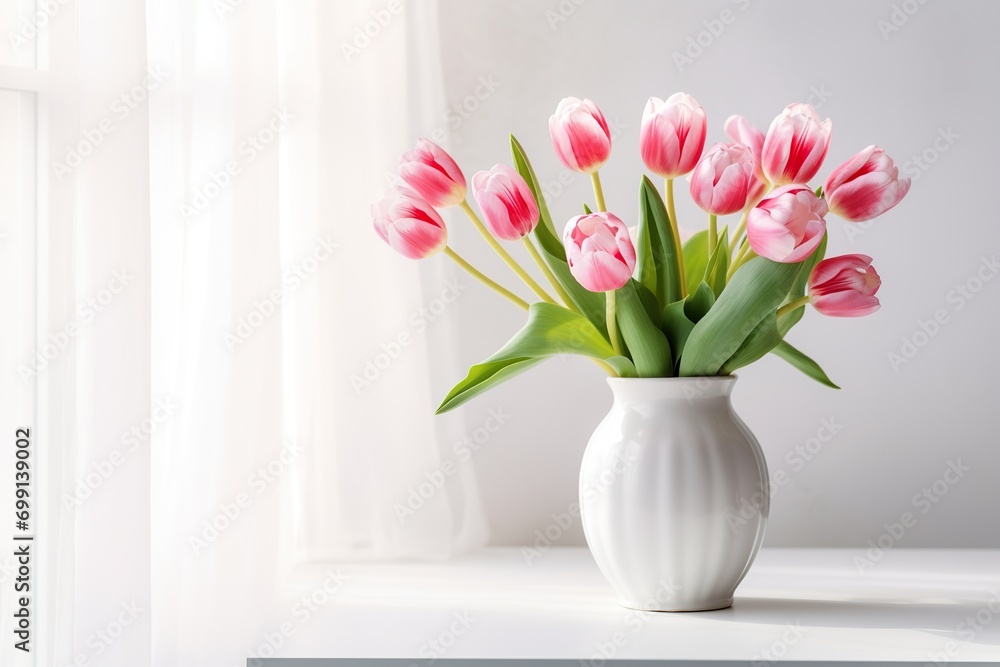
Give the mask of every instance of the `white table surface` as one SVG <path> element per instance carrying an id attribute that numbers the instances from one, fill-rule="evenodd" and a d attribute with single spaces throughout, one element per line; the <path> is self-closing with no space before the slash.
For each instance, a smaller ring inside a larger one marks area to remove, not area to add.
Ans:
<path id="1" fill-rule="evenodd" d="M 598 667 L 604 657 L 685 662 L 735 660 L 761 665 L 769 661 L 904 661 L 924 663 L 1000 662 L 1000 550 L 940 550 L 892 549 L 862 573 L 853 560 L 866 554 L 862 549 L 764 549 L 737 592 L 734 608 L 712 612 L 678 613 L 639 612 L 622 609 L 585 548 L 552 548 L 529 564 L 519 548 L 489 549 L 451 561 L 432 563 L 342 564 L 338 570 L 350 579 L 296 631 L 280 654 L 285 657 L 342 658 L 556 658 L 582 660 Z M 299 574 L 295 595 L 305 595 L 320 585 L 331 566 L 316 566 Z M 432 649 L 434 639 L 443 650 Z"/>

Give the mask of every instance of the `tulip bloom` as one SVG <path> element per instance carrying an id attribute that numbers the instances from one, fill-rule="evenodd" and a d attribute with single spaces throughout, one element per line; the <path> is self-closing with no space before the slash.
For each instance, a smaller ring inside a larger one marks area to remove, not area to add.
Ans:
<path id="1" fill-rule="evenodd" d="M 806 183 L 816 175 L 827 153 L 831 138 L 832 124 L 829 118 L 821 122 L 817 111 L 809 104 L 791 104 L 772 122 L 762 145 L 761 161 L 764 173 L 770 182 L 778 186 L 794 183 Z"/>
<path id="2" fill-rule="evenodd" d="M 489 171 L 480 171 L 473 176 L 472 183 L 474 197 L 490 230 L 495 236 L 507 240 L 517 240 L 532 232 L 539 220 L 539 211 L 535 200 L 527 184 L 517 171 L 506 165 L 498 164 Z"/>
<path id="3" fill-rule="evenodd" d="M 575 217 L 568 222 L 563 235 L 569 266 L 572 274 L 583 287 L 593 292 L 605 292 L 623 287 L 631 278 L 636 262 L 636 252 L 624 223 L 613 214 L 601 212 Z"/>
<path id="4" fill-rule="evenodd" d="M 698 162 L 704 148 L 707 128 L 705 112 L 693 97 L 684 93 L 676 93 L 664 101 L 654 97 L 650 98 L 644 111 L 640 131 L 640 148 L 642 160 L 648 169 L 665 179 L 673 179 L 691 172 Z"/>
<path id="5" fill-rule="evenodd" d="M 723 144 L 717 143 L 710 147 L 691 175 L 690 193 L 695 203 L 708 213 L 718 216 L 738 212 L 746 206 L 751 191 L 758 181 L 755 175 L 755 164 L 750 147 L 740 143 Z"/>
<path id="6" fill-rule="evenodd" d="M 732 115 L 725 122 L 724 129 L 726 133 L 733 141 L 744 144 L 750 148 L 755 164 L 755 172 L 756 178 L 748 195 L 748 205 L 756 204 L 765 194 L 768 184 L 762 165 L 762 149 L 765 135 L 744 116 L 738 115 Z"/>
<path id="7" fill-rule="evenodd" d="M 867 315 L 879 309 L 880 303 L 875 295 L 881 284 L 881 279 L 872 265 L 872 258 L 861 253 L 830 258 L 821 262 L 814 268 L 809 280 L 809 301 L 821 314 L 837 317 L 857 317 Z"/>
<path id="8" fill-rule="evenodd" d="M 465 201 L 467 189 L 464 175 L 452 157 L 438 145 L 425 138 L 420 138 L 414 150 L 404 153 L 400 160 L 399 175 L 413 190 L 434 207 L 449 207 Z"/>
<path id="9" fill-rule="evenodd" d="M 421 259 L 435 254 L 443 250 L 447 244 L 447 229 L 442 219 L 432 206 L 411 190 L 400 186 L 389 190 L 383 198 L 370 208 L 376 233 L 394 249 L 401 254 L 412 259 Z"/>
<path id="10" fill-rule="evenodd" d="M 795 263 L 803 260 L 811 254 L 821 242 L 826 229 L 825 215 L 827 211 L 827 204 L 806 187 L 799 185 L 789 185 L 774 190 L 750 211 L 747 222 L 747 237 L 751 248 L 758 255 L 781 263 Z"/>
<path id="11" fill-rule="evenodd" d="M 849 221 L 858 222 L 870 220 L 889 210 L 901 201 L 910 188 L 911 182 L 909 178 L 899 178 L 897 163 L 882 150 L 873 144 L 852 157 L 834 171 L 825 182 L 824 195 L 831 211 Z"/>
<path id="12" fill-rule="evenodd" d="M 604 116 L 598 107 L 591 100 L 569 97 L 560 101 L 554 114 L 548 119 L 551 138 L 558 157 L 567 168 L 582 173 L 594 173 L 609 159 L 611 147 L 611 134 Z"/>

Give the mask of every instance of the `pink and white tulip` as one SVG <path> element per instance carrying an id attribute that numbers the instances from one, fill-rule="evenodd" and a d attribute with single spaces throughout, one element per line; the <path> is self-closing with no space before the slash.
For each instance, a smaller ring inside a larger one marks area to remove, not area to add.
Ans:
<path id="1" fill-rule="evenodd" d="M 375 231 L 392 248 L 401 254 L 412 259 L 421 259 L 435 254 L 444 249 L 447 244 L 447 229 L 441 217 L 433 207 L 416 193 L 407 188 L 397 187 L 389 190 L 383 198 L 371 207 L 371 211 Z"/>
<path id="2" fill-rule="evenodd" d="M 806 183 L 816 175 L 826 156 L 832 135 L 832 123 L 829 118 L 821 122 L 817 112 L 811 105 L 796 103 L 790 105 L 771 123 L 762 145 L 761 160 L 764 173 L 768 180 L 777 186 L 795 183 Z"/>
<path id="3" fill-rule="evenodd" d="M 758 255 L 781 263 L 795 263 L 808 258 L 821 242 L 826 229 L 825 215 L 827 211 L 827 203 L 806 187 L 799 185 L 789 185 L 778 188 L 767 195 L 749 214 L 747 222 L 747 235 L 750 247 Z"/>
<path id="4" fill-rule="evenodd" d="M 399 175 L 416 193 L 433 206 L 441 208 L 457 205 L 465 200 L 467 189 L 465 177 L 455 161 L 444 149 L 427 139 L 421 137 L 413 150 L 404 153 L 400 160 Z"/>
<path id="5" fill-rule="evenodd" d="M 755 162 L 750 148 L 742 143 L 717 143 L 710 147 L 691 174 L 690 193 L 696 204 L 709 213 L 715 215 L 726 215 L 740 211 L 745 207 L 752 191 L 758 189 L 759 181 L 755 174 Z"/>
<path id="6" fill-rule="evenodd" d="M 895 161 L 880 148 L 872 145 L 859 152 L 833 171 L 827 180 L 824 189 L 824 195 L 832 212 L 849 221 L 860 222 L 875 218 L 898 204 L 908 192 L 911 182 L 909 178 L 900 178 Z"/>
<path id="7" fill-rule="evenodd" d="M 517 240 L 532 232 L 539 220 L 539 209 L 532 193 L 524 179 L 512 168 L 503 164 L 497 164 L 491 170 L 478 172 L 472 177 L 473 194 L 488 227 L 495 236 L 507 240 Z"/>
<path id="8" fill-rule="evenodd" d="M 555 114 L 550 117 L 549 124 L 551 138 L 558 157 L 567 168 L 582 173 L 591 173 L 596 171 L 609 159 L 611 148 L 611 134 L 604 116 L 598 107 L 590 100 L 567 97 L 559 102 Z"/>
<path id="9" fill-rule="evenodd" d="M 880 277 L 872 265 L 872 258 L 861 253 L 830 258 L 822 261 L 814 268 L 809 280 L 809 301 L 820 314 L 836 317 L 857 317 L 867 315 L 878 310 L 880 306 L 879 299 L 875 296 L 881 284 Z"/>
<path id="10" fill-rule="evenodd" d="M 600 212 L 575 217 L 567 223 L 563 237 L 568 263 L 572 274 L 583 287 L 593 292 L 604 292 L 621 288 L 629 282 L 636 264 L 636 252 L 625 224 L 612 213 Z"/>
<path id="11" fill-rule="evenodd" d="M 645 108 L 640 129 L 640 150 L 643 162 L 654 173 L 665 179 L 673 179 L 691 172 L 697 164 L 703 152 L 707 129 L 705 111 L 691 95 L 676 92 L 665 101 L 654 97 L 650 98 Z"/>
<path id="12" fill-rule="evenodd" d="M 768 183 L 762 167 L 762 150 L 764 139 L 764 134 L 744 116 L 738 115 L 731 115 L 725 122 L 724 129 L 726 133 L 733 141 L 744 144 L 750 148 L 755 162 L 755 172 L 756 178 L 748 196 L 748 205 L 756 205 L 767 191 Z"/>

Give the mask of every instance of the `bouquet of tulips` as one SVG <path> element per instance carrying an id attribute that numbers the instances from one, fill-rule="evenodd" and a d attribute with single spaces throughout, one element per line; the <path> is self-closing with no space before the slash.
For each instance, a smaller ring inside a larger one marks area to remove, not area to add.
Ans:
<path id="1" fill-rule="evenodd" d="M 823 315 L 842 317 L 864 316 L 878 309 L 880 280 L 869 256 L 856 254 L 825 258 L 827 212 L 853 223 L 871 220 L 898 204 L 908 191 L 910 180 L 899 176 L 895 161 L 876 146 L 869 146 L 832 171 L 821 188 L 809 185 L 821 168 L 831 140 L 831 123 L 806 104 L 791 104 L 774 119 L 765 135 L 743 116 L 730 116 L 723 127 L 731 142 L 714 144 L 706 150 L 706 113 L 690 94 L 676 93 L 665 101 L 651 97 L 644 111 L 640 133 L 641 156 L 646 167 L 664 181 L 664 198 L 648 176 L 641 177 L 637 225 L 630 227 L 606 207 L 598 170 L 610 157 L 612 138 L 605 118 L 593 101 L 564 98 L 548 122 L 553 146 L 565 167 L 591 176 L 595 201 L 557 231 L 535 174 L 520 143 L 511 136 L 512 163 L 474 174 L 471 186 L 482 220 L 466 200 L 467 185 L 461 169 L 443 149 L 424 138 L 400 160 L 399 175 L 407 186 L 394 188 L 372 208 L 375 230 L 393 249 L 415 260 L 441 252 L 513 304 L 527 311 L 527 323 L 498 352 L 475 366 L 446 396 L 437 412 L 450 410 L 489 388 L 559 353 L 587 355 L 614 377 L 724 376 L 772 352 L 815 380 L 836 388 L 817 363 L 784 340 L 809 304 Z M 447 244 L 447 227 L 436 209 L 459 205 L 490 246 L 539 299 L 531 304 L 478 270 Z M 675 180 L 689 174 L 691 199 L 707 214 L 707 227 L 682 243 L 674 204 Z M 520 242 L 549 287 L 542 287 L 504 247 L 502 241 Z M 720 225 L 719 216 L 738 216 L 736 226 Z"/>

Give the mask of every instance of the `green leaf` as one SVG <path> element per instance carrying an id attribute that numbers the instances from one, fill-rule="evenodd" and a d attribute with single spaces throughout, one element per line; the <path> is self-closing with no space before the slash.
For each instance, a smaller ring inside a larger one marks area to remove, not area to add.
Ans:
<path id="1" fill-rule="evenodd" d="M 778 263 L 759 257 L 751 260 L 741 267 L 707 314 L 695 327 L 689 336 L 681 362 L 681 376 L 711 376 L 720 373 L 723 366 L 739 349 L 765 317 L 772 315 L 788 293 L 802 265 Z"/>
<path id="2" fill-rule="evenodd" d="M 791 345 L 782 340 L 775 348 L 771 350 L 772 353 L 786 361 L 809 377 L 825 385 L 834 389 L 839 389 L 841 388 L 832 382 L 820 366 L 812 359 Z"/>
<path id="3" fill-rule="evenodd" d="M 707 283 L 701 282 L 697 287 L 684 301 L 684 312 L 689 319 L 695 323 L 699 322 L 710 310 L 714 304 L 716 299 L 715 293 Z"/>
<path id="4" fill-rule="evenodd" d="M 584 213 L 589 216 L 592 212 L 592 211 L 586 203 L 584 203 L 583 206 Z"/>
<path id="5" fill-rule="evenodd" d="M 661 325 L 662 319 L 662 315 L 659 303 L 654 293 L 641 283 L 633 280 L 633 285 L 646 312 L 649 318 L 658 329 Z"/>
<path id="6" fill-rule="evenodd" d="M 631 279 L 626 285 L 615 292 L 616 302 L 616 318 L 624 340 L 628 347 L 634 364 L 639 377 L 667 377 L 673 375 L 673 368 L 670 345 L 666 336 L 650 318 L 639 294 L 636 281 Z"/>
<path id="7" fill-rule="evenodd" d="M 728 231 L 727 227 L 723 227 L 719 234 L 719 241 L 715 250 L 706 267 L 705 280 L 713 291 L 717 298 L 726 287 L 726 279 L 729 266 L 730 252 L 728 241 Z"/>
<path id="8" fill-rule="evenodd" d="M 773 349 L 781 340 L 777 325 L 777 316 L 773 313 L 764 317 L 740 346 L 731 358 L 721 367 L 720 374 L 727 375 L 760 359 Z"/>
<path id="9" fill-rule="evenodd" d="M 824 258 L 828 241 L 828 234 L 824 234 L 822 241 L 812 255 L 802 262 L 802 267 L 788 295 L 782 303 L 784 305 L 800 298 L 805 295 L 809 277 L 814 267 Z M 778 327 L 783 339 L 787 332 L 801 320 L 805 312 L 806 308 L 798 308 L 781 317 L 778 322 Z"/>
<path id="10" fill-rule="evenodd" d="M 651 259 L 645 259 L 640 276 L 645 284 L 654 292 L 660 304 L 665 305 L 681 299 L 681 278 L 677 254 L 679 250 L 675 245 L 672 230 L 666 209 L 657 189 L 646 176 L 643 176 L 640 191 L 640 220 L 639 225 L 640 235 L 647 234 Z M 649 275 L 655 275 L 655 287 L 648 282 Z"/>
<path id="11" fill-rule="evenodd" d="M 540 222 L 532 233 L 541 248 L 541 253 L 556 279 L 568 294 L 574 306 L 605 336 L 607 335 L 605 319 L 605 299 L 603 293 L 590 292 L 580 285 L 570 272 L 566 259 L 565 250 L 553 223 L 538 180 L 533 169 L 517 139 L 511 134 L 510 138 L 512 158 L 516 169 L 525 180 L 537 203 L 540 215 Z"/>
<path id="12" fill-rule="evenodd" d="M 708 230 L 703 230 L 696 233 L 683 244 L 683 250 L 687 294 L 693 294 L 705 277 L 708 260 Z"/>
<path id="13" fill-rule="evenodd" d="M 522 372 L 544 358 L 557 354 L 578 354 L 604 360 L 613 360 L 620 375 L 628 374 L 628 368 L 599 331 L 583 316 L 562 307 L 542 302 L 531 304 L 526 324 L 499 351 L 483 362 L 472 367 L 467 376 L 451 390 L 437 410 L 438 414 L 453 409 L 489 388 Z"/>
<path id="14" fill-rule="evenodd" d="M 685 311 L 686 301 L 678 301 L 667 305 L 662 316 L 662 327 L 666 335 L 673 355 L 676 360 L 675 364 L 682 359 L 684 348 L 687 340 L 696 323 L 689 318 Z"/>

